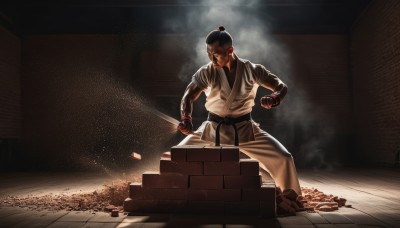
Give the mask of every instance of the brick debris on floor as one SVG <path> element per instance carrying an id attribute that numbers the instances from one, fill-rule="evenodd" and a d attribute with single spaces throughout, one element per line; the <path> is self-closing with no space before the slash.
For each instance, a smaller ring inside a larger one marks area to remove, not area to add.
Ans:
<path id="1" fill-rule="evenodd" d="M 0 207 L 8 207 L 8 206 L 24 208 L 40 211 L 46 210 L 49 211 L 58 211 L 62 210 L 71 211 L 88 211 L 93 213 L 102 212 L 113 212 L 115 217 L 115 210 L 123 214 L 123 209 L 122 204 L 129 191 L 129 181 L 125 180 L 116 180 L 111 183 L 104 184 L 102 188 L 89 192 L 83 192 L 71 194 L 59 193 L 61 194 L 53 193 L 43 195 L 41 194 L 31 194 L 20 196 L 15 196 L 9 195 L 0 198 Z M 130 179 L 138 180 L 141 178 L 136 176 L 131 176 Z"/>
<path id="2" fill-rule="evenodd" d="M 238 148 L 232 147 L 224 148 L 188 146 L 184 147 L 173 147 L 170 152 L 164 153 L 160 161 L 160 172 L 145 172 L 142 176 L 131 176 L 130 181 L 124 180 L 117 180 L 105 185 L 101 188 L 89 193 L 32 195 L 20 196 L 4 196 L 0 198 L 0 206 L 11 206 L 39 210 L 47 210 L 90 211 L 94 213 L 102 211 L 111 212 L 114 217 L 118 213 L 143 211 L 174 212 L 184 212 L 201 213 L 205 211 L 212 213 L 243 214 L 261 214 L 266 216 L 285 215 L 294 215 L 298 211 L 314 212 L 319 211 L 334 211 L 343 206 L 352 207 L 346 204 L 346 199 L 331 195 L 325 194 L 317 189 L 301 187 L 303 195 L 299 196 L 293 191 L 289 190 L 281 192 L 279 188 L 275 188 L 273 180 L 262 180 L 259 171 L 259 163 L 252 159 L 240 159 Z"/>

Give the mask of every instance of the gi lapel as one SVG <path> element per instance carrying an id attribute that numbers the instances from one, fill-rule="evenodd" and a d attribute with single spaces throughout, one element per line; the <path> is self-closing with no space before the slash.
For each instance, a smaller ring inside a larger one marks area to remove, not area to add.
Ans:
<path id="1" fill-rule="evenodd" d="M 236 97 L 242 82 L 242 77 L 243 71 L 242 67 L 242 62 L 237 57 L 237 66 L 235 79 L 232 90 L 230 87 L 224 71 L 222 68 L 219 68 L 220 75 L 222 75 L 222 87 L 227 91 L 229 91 L 229 95 L 227 99 L 223 108 L 224 117 L 230 113 L 230 107 L 232 103 Z"/>

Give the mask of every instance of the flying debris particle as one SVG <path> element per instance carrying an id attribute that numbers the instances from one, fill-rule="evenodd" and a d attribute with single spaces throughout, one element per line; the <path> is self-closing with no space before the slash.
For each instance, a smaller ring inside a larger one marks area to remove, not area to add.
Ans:
<path id="1" fill-rule="evenodd" d="M 130 156 L 132 158 L 135 160 L 141 160 L 141 155 L 137 153 L 133 152 L 132 152 Z"/>

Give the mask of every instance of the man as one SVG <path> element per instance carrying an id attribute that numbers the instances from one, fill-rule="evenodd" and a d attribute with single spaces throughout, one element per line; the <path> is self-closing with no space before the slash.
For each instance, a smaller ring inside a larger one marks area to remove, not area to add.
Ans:
<path id="1" fill-rule="evenodd" d="M 259 161 L 263 172 L 268 172 L 281 190 L 291 189 L 301 196 L 301 191 L 292 155 L 287 150 L 280 142 L 259 127 L 257 123 L 252 120 L 250 114 L 255 103 L 254 101 L 258 87 L 261 86 L 274 92 L 272 94 L 262 97 L 260 101 L 262 107 L 270 109 L 279 105 L 287 93 L 287 86 L 277 77 L 260 64 L 254 64 L 247 60 L 241 59 L 234 53 L 231 35 L 221 26 L 216 30 L 211 31 L 206 38 L 207 53 L 211 62 L 201 68 L 193 75 L 192 80 L 187 87 L 181 102 L 181 122 L 177 128 L 184 134 L 188 136 L 178 145 L 212 145 L 215 141 L 216 129 L 220 121 L 227 123 L 220 126 L 220 136 L 222 144 L 233 144 L 234 129 L 228 123 L 234 123 L 238 133 L 240 151 Z M 208 119 L 193 133 L 192 115 L 193 103 L 203 91 L 207 97 L 205 106 L 209 114 Z"/>

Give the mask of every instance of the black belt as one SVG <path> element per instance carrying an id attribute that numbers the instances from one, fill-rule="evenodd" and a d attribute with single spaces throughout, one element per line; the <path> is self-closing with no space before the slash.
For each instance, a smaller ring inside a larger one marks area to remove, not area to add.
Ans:
<path id="1" fill-rule="evenodd" d="M 215 141 L 216 146 L 220 146 L 220 135 L 219 130 L 220 132 L 220 126 L 223 124 L 228 125 L 232 125 L 233 129 L 234 127 L 235 135 L 235 146 L 239 146 L 239 142 L 237 128 L 235 124 L 244 121 L 248 121 L 252 119 L 251 114 L 251 113 L 246 114 L 242 116 L 236 118 L 226 117 L 221 117 L 212 113 L 209 113 L 208 116 L 207 120 L 210 121 L 216 122 L 218 123 L 216 131 L 216 143 Z"/>

